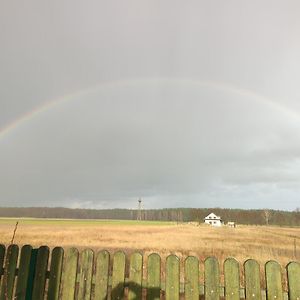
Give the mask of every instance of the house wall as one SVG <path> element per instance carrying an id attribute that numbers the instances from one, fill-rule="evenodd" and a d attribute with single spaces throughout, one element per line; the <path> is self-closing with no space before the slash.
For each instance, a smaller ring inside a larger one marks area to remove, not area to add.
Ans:
<path id="1" fill-rule="evenodd" d="M 219 227 L 223 225 L 222 224 L 220 220 L 210 219 L 206 220 L 205 219 L 205 223 L 210 225 L 213 226 Z"/>

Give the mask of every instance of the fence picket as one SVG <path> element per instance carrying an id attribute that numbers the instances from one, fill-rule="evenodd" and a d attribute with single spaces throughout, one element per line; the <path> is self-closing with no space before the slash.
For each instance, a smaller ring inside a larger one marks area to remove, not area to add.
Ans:
<path id="1" fill-rule="evenodd" d="M 33 287 L 32 298 L 36 300 L 43 300 L 44 298 L 45 287 L 46 279 L 46 275 L 48 263 L 49 253 L 49 248 L 46 246 L 41 246 L 38 250 L 37 257 L 35 274 L 34 278 Z"/>
<path id="2" fill-rule="evenodd" d="M 90 300 L 91 296 L 92 275 L 93 271 L 93 260 L 94 254 L 92 250 L 90 249 L 86 249 L 81 252 L 80 257 L 80 263 L 79 282 L 78 299 L 83 300 Z"/>
<path id="3" fill-rule="evenodd" d="M 99 251 L 96 256 L 95 275 L 93 266 L 94 254 L 92 250 L 88 249 L 81 251 L 77 287 L 78 250 L 74 248 L 68 249 L 64 258 L 64 250 L 60 247 L 54 248 L 51 255 L 51 262 L 49 274 L 49 281 L 47 285 L 49 249 L 46 245 L 34 250 L 30 245 L 23 246 L 20 253 L 19 268 L 17 268 L 19 249 L 17 245 L 9 245 L 5 258 L 5 247 L 0 244 L 0 277 L 1 275 L 0 300 L 9 300 L 13 299 L 22 300 L 44 300 L 47 293 L 47 300 L 80 300 L 105 300 L 110 296 L 111 300 L 123 299 L 134 300 L 143 299 L 143 256 L 139 253 L 133 253 L 130 258 L 129 279 L 125 278 L 126 255 L 121 251 L 114 253 L 111 282 L 109 277 L 110 269 L 110 254 L 106 251 Z M 283 291 L 282 270 L 279 263 L 275 261 L 270 261 L 265 264 L 266 291 L 262 290 L 260 278 L 260 267 L 256 260 L 250 259 L 244 263 L 245 293 L 240 291 L 240 275 L 239 262 L 233 258 L 226 259 L 224 263 L 224 288 L 219 286 L 221 277 L 218 260 L 213 257 L 207 258 L 204 263 L 204 286 L 199 285 L 199 259 L 190 255 L 184 262 L 184 295 L 180 295 L 182 287 L 180 281 L 180 262 L 178 257 L 174 255 L 168 256 L 166 260 L 165 277 L 165 282 L 161 283 L 161 258 L 157 253 L 151 253 L 147 259 L 147 291 L 146 296 L 147 300 L 159 300 L 161 295 L 161 289 L 165 290 L 165 300 L 178 300 L 182 297 L 187 300 L 197 300 L 203 297 L 203 292 L 206 300 L 220 300 L 220 298 L 228 300 L 240 300 L 240 298 L 260 300 L 300 300 L 300 262 L 291 262 L 286 267 L 287 273 L 288 293 Z M 128 294 L 124 293 L 125 281 L 128 285 Z"/>
<path id="4" fill-rule="evenodd" d="M 53 249 L 51 257 L 50 273 L 49 278 L 48 291 L 47 300 L 58 300 L 59 296 L 61 278 L 63 261 L 64 250 L 61 247 L 57 247 Z"/>
<path id="5" fill-rule="evenodd" d="M 94 299 L 104 300 L 107 299 L 108 283 L 109 269 L 109 265 L 110 257 L 109 252 L 105 251 L 102 251 L 98 252 L 96 259 L 96 263 L 95 284 L 95 295 Z"/>
<path id="6" fill-rule="evenodd" d="M 19 247 L 16 245 L 10 245 L 7 249 L 7 251 L 5 261 L 4 274 L 2 280 L 0 299 L 3 300 L 11 300 L 13 296 L 13 291 L 15 279 L 15 274 L 17 266 L 17 262 L 19 250 Z"/>
<path id="7" fill-rule="evenodd" d="M 179 260 L 177 256 L 173 255 L 169 255 L 167 258 L 166 263 L 166 300 L 175 300 L 179 299 L 180 284 L 179 279 L 180 281 L 179 266 Z"/>
<path id="8" fill-rule="evenodd" d="M 267 299 L 269 300 L 274 299 L 279 300 L 283 300 L 282 280 L 281 271 L 281 267 L 278 262 L 274 261 L 270 261 L 266 263 L 265 268 L 266 277 L 267 295 Z"/>
<path id="9" fill-rule="evenodd" d="M 32 246 L 30 245 L 26 245 L 22 247 L 20 255 L 19 269 L 17 279 L 16 290 L 15 295 L 15 299 L 20 300 L 25 300 L 26 298 L 26 293 L 28 278 L 30 267 L 30 263 L 32 250 Z"/>
<path id="10" fill-rule="evenodd" d="M 288 284 L 289 296 L 289 300 L 299 300 L 300 298 L 300 263 L 296 262 L 292 262 L 287 265 Z"/>
<path id="11" fill-rule="evenodd" d="M 112 285 L 112 289 L 111 296 L 112 300 L 116 300 L 123 299 L 124 292 L 125 272 L 125 256 L 124 252 L 120 251 L 119 251 L 114 254 L 113 264 Z"/>
<path id="12" fill-rule="evenodd" d="M 29 269 L 28 274 L 27 284 L 26 291 L 26 300 L 30 300 L 32 299 L 33 285 L 35 273 L 36 267 L 36 263 L 37 259 L 38 249 L 32 249 L 31 253 Z"/>
<path id="13" fill-rule="evenodd" d="M 240 275 L 239 264 L 237 260 L 233 258 L 229 258 L 225 260 L 224 264 L 224 268 L 225 288 L 225 299 L 228 300 L 239 300 L 240 298 Z"/>
<path id="14" fill-rule="evenodd" d="M 137 299 L 135 300 L 140 300 L 142 296 L 142 284 L 143 258 L 141 254 L 139 253 L 134 253 L 131 255 L 130 262 L 129 283 L 129 285 L 128 300 L 132 300 Z"/>
<path id="15" fill-rule="evenodd" d="M 195 257 L 190 256 L 186 258 L 185 263 L 185 299 L 188 300 L 199 300 L 199 260 Z"/>
<path id="16" fill-rule="evenodd" d="M 205 290 L 205 299 L 208 300 L 219 300 L 220 298 L 220 276 L 219 265 L 218 260 L 214 257 L 210 257 L 205 260 L 204 266 L 204 274 L 205 280 L 204 278 Z"/>
<path id="17" fill-rule="evenodd" d="M 71 248 L 66 251 L 66 256 L 64 260 L 63 266 L 62 283 L 62 300 L 74 300 L 75 291 L 75 287 L 77 274 L 78 254 L 78 250 L 75 248 Z"/>
<path id="18" fill-rule="evenodd" d="M 0 244 L 0 281 L 4 272 L 4 266 L 5 250 L 5 246 L 2 244 Z"/>
<path id="19" fill-rule="evenodd" d="M 255 260 L 251 259 L 249 259 L 244 263 L 245 281 L 245 292 L 246 300 L 251 300 L 249 299 L 256 300 L 260 300 L 262 299 L 261 295 L 260 278 L 260 269 L 259 265 Z"/>
<path id="20" fill-rule="evenodd" d="M 160 298 L 160 294 L 161 274 L 161 260 L 160 256 L 156 253 L 153 253 L 148 256 L 147 271 L 147 300 L 159 300 Z"/>

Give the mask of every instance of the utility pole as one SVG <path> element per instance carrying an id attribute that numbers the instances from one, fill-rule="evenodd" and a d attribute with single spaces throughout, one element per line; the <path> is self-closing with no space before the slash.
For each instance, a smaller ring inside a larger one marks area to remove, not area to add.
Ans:
<path id="1" fill-rule="evenodd" d="M 139 198 L 138 203 L 138 209 L 137 220 L 140 220 L 141 222 L 142 218 L 142 202 L 141 198 Z"/>

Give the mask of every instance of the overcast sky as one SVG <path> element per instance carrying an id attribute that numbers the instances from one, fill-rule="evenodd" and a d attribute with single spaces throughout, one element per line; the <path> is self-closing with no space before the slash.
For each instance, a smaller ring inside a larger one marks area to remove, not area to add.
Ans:
<path id="1" fill-rule="evenodd" d="M 74 0 L 26 1 L 0 0 L 0 200 L 2 206 L 60 206 L 89 208 L 136 207 L 138 198 L 142 197 L 145 208 L 176 207 L 210 207 L 294 209 L 300 205 L 300 1 L 182 1 L 170 0 L 78 1 Z"/>

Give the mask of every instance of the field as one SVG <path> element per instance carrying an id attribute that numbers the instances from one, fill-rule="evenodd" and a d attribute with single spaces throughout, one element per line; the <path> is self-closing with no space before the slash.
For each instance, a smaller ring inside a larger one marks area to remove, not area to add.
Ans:
<path id="1" fill-rule="evenodd" d="M 7 244 L 11 241 L 16 221 L 20 221 L 15 236 L 14 243 L 21 245 L 30 244 L 36 247 L 41 245 L 70 247 L 74 246 L 80 249 L 88 247 L 95 250 L 104 249 L 113 251 L 121 249 L 128 253 L 138 250 L 146 255 L 152 252 L 158 252 L 163 258 L 172 253 L 184 258 L 189 255 L 195 255 L 202 260 L 208 256 L 217 256 L 222 262 L 227 256 L 232 256 L 243 262 L 248 258 L 255 258 L 262 264 L 271 259 L 277 260 L 284 266 L 290 261 L 300 259 L 300 228 L 296 228 L 265 226 L 239 226 L 235 228 L 224 227 L 220 228 L 213 228 L 204 225 L 190 224 L 179 224 L 168 222 L 97 220 L 68 220 L 46 219 L 26 219 L 0 218 L 0 243 Z"/>

